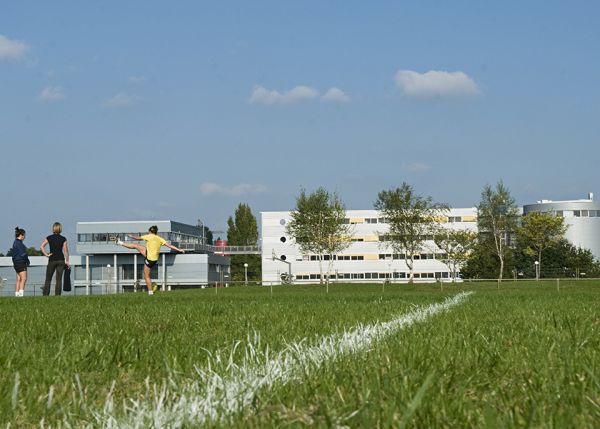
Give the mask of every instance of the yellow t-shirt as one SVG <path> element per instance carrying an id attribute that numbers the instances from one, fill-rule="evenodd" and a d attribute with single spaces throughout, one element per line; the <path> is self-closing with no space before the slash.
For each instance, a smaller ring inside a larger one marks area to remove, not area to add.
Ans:
<path id="1" fill-rule="evenodd" d="M 143 240 L 147 242 L 146 247 L 146 259 L 153 261 L 158 261 L 160 252 L 160 247 L 166 243 L 166 240 L 159 236 L 155 234 L 147 234 L 141 237 Z"/>

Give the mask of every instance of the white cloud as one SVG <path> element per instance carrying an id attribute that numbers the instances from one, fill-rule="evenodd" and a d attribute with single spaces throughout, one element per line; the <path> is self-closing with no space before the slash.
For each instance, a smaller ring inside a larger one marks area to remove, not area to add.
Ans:
<path id="1" fill-rule="evenodd" d="M 134 105 L 139 101 L 139 97 L 134 96 L 122 93 L 119 93 L 107 100 L 103 104 L 104 106 L 110 108 L 121 108 L 130 107 Z"/>
<path id="2" fill-rule="evenodd" d="M 331 102 L 345 103 L 350 101 L 350 97 L 346 93 L 340 89 L 336 87 L 331 87 L 321 98 L 326 101 Z"/>
<path id="3" fill-rule="evenodd" d="M 13 40 L 6 37 L 0 34 L 0 60 L 18 60 L 23 58 L 29 49 L 28 45 L 23 42 L 17 40 Z"/>
<path id="4" fill-rule="evenodd" d="M 439 71 L 431 70 L 422 74 L 414 71 L 406 70 L 399 70 L 395 76 L 395 82 L 399 89 L 401 89 L 406 96 L 410 97 L 427 99 L 434 98 L 468 96 L 478 95 L 480 92 L 478 85 L 467 75 L 461 71 L 453 72 Z"/>
<path id="5" fill-rule="evenodd" d="M 405 170 L 412 172 L 419 173 L 426 172 L 430 170 L 431 170 L 431 166 L 427 164 L 419 162 L 414 162 L 416 163 L 406 164 L 403 166 Z"/>
<path id="6" fill-rule="evenodd" d="M 55 86 L 47 86 L 39 93 L 38 100 L 42 102 L 49 102 L 58 101 L 64 99 L 65 97 L 61 87 Z"/>
<path id="7" fill-rule="evenodd" d="M 267 188 L 263 185 L 242 183 L 229 187 L 212 182 L 205 182 L 200 185 L 200 191 L 203 196 L 211 196 L 215 195 L 220 196 L 241 196 L 251 194 L 257 194 L 266 192 Z"/>
<path id="8" fill-rule="evenodd" d="M 273 105 L 278 104 L 289 104 L 318 97 L 319 93 L 316 89 L 306 86 L 301 85 L 294 88 L 283 93 L 281 93 L 275 90 L 269 90 L 261 86 L 255 86 L 252 94 L 249 100 L 250 103 L 255 104 Z"/>

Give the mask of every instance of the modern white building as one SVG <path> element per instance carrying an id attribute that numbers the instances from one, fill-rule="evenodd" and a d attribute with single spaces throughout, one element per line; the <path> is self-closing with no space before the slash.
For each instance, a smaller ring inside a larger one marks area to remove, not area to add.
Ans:
<path id="1" fill-rule="evenodd" d="M 590 250 L 596 259 L 600 259 L 600 202 L 594 201 L 594 197 L 593 193 L 589 193 L 587 199 L 569 200 L 556 201 L 550 200 L 541 200 L 534 204 L 525 205 L 523 208 L 523 214 L 534 212 L 550 212 L 555 214 L 564 218 L 564 222 L 567 227 L 565 238 L 575 246 Z"/>
<path id="2" fill-rule="evenodd" d="M 389 245 L 383 238 L 389 229 L 386 219 L 376 210 L 347 210 L 346 222 L 351 225 L 351 244 L 343 253 L 335 255 L 331 272 L 334 280 L 361 282 L 377 282 L 387 279 L 394 281 L 407 281 L 409 270 L 404 260 L 404 255 L 394 254 Z M 320 272 L 318 259 L 316 255 L 303 254 L 286 231 L 286 225 L 290 220 L 290 211 L 261 212 L 262 234 L 262 280 L 266 283 L 280 283 L 290 272 L 295 283 L 313 283 L 319 279 Z M 419 255 L 415 255 L 414 276 L 416 281 L 433 281 L 437 278 L 450 278 L 450 268 L 440 260 L 441 253 L 433 241 L 428 240 Z M 454 229 L 463 229 L 477 232 L 477 208 L 453 208 L 440 221 L 441 226 Z M 322 262 L 325 270 L 329 261 Z"/>

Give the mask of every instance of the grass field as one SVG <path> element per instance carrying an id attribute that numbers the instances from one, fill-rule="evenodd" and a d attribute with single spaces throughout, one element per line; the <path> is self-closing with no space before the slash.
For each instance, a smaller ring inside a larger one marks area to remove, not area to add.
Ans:
<path id="1" fill-rule="evenodd" d="M 86 297 L 2 298 L 0 304 L 0 423 L 12 427 L 69 426 L 76 427 L 300 427 L 309 425 L 323 427 L 597 427 L 600 420 L 600 281 L 562 281 L 559 292 L 554 281 L 508 283 L 464 283 L 456 286 L 416 285 L 331 285 L 327 295 L 323 286 L 295 286 L 261 287 L 175 291 L 150 297 L 143 294 Z"/>

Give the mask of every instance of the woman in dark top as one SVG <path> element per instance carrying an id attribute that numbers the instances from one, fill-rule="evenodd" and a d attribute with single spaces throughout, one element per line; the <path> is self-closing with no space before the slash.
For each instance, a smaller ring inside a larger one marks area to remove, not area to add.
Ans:
<path id="1" fill-rule="evenodd" d="M 11 252 L 14 268 L 16 272 L 15 295 L 17 297 L 24 297 L 24 290 L 27 279 L 27 268 L 30 264 L 27 252 L 27 249 L 23 242 L 25 238 L 26 233 L 24 229 L 17 227 L 15 229 L 15 240 Z"/>
<path id="2" fill-rule="evenodd" d="M 56 275 L 55 295 L 60 295 L 62 290 L 62 278 L 65 267 L 69 267 L 69 254 L 68 250 L 67 239 L 60 234 L 62 231 L 62 227 L 60 223 L 57 222 L 53 224 L 53 234 L 47 237 L 41 244 L 40 249 L 44 255 L 49 258 L 46 273 L 45 284 L 43 288 L 43 295 L 48 296 L 50 293 L 50 284 L 55 271 Z M 49 245 L 50 252 L 47 252 L 45 245 Z"/>

